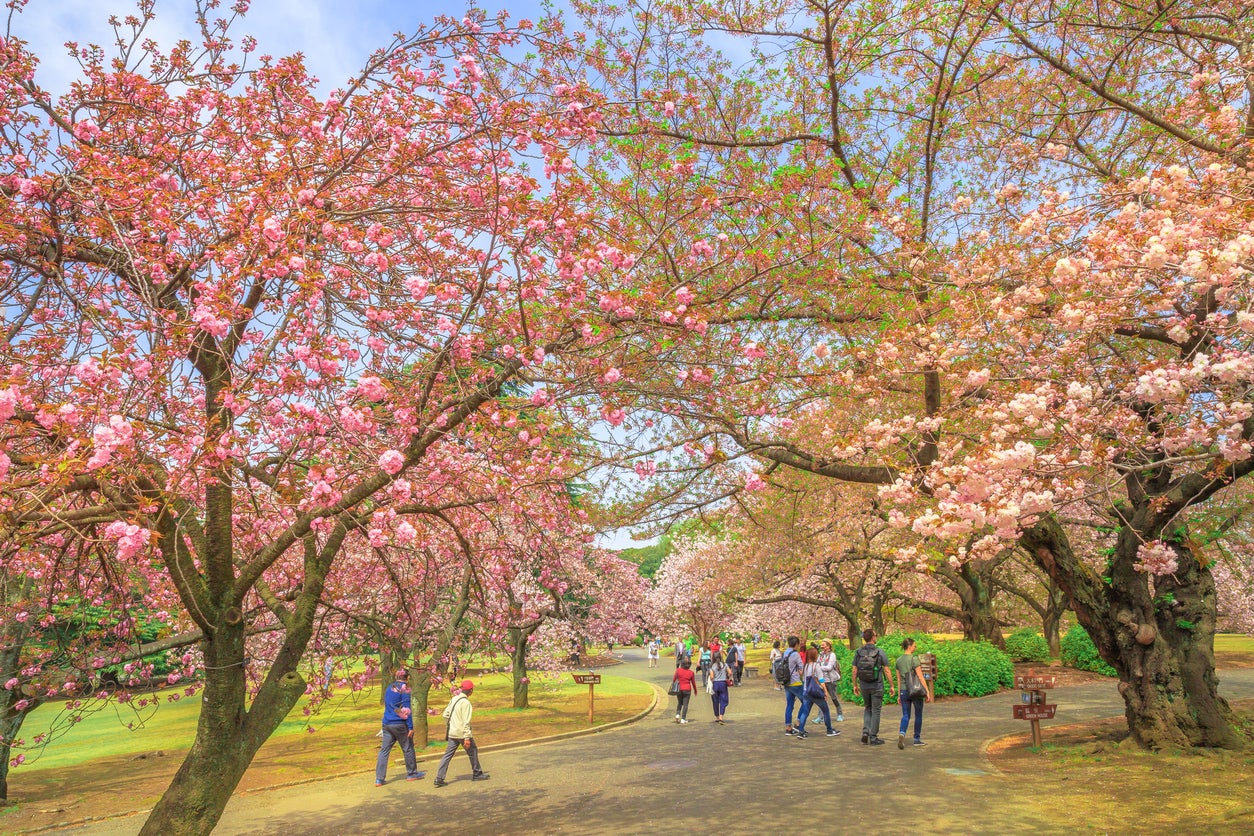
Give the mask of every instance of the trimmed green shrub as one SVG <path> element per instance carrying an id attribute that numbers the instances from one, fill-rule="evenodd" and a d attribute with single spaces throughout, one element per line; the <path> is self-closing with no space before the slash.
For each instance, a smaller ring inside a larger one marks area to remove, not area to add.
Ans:
<path id="1" fill-rule="evenodd" d="M 1076 623 L 1062 638 L 1060 644 L 1060 658 L 1064 664 L 1077 669 L 1095 672 L 1107 676 L 1117 676 L 1117 671 L 1100 657 L 1090 636 L 1082 625 Z"/>
<path id="2" fill-rule="evenodd" d="M 1013 663 L 1008 655 L 988 642 L 950 641 L 938 641 L 928 634 L 909 634 L 916 642 L 916 653 L 932 652 L 936 654 L 939 671 L 934 690 L 936 696 L 960 694 L 970 696 L 984 696 L 1012 686 L 1014 679 Z M 839 687 L 842 701 L 862 705 L 862 700 L 852 695 L 852 653 L 845 647 L 842 656 L 842 680 Z M 901 643 L 907 634 L 888 634 L 876 642 L 888 655 L 891 669 L 902 653 Z M 896 696 L 888 697 L 886 688 L 885 705 L 898 703 Z"/>
<path id="3" fill-rule="evenodd" d="M 938 643 L 936 651 L 939 670 L 935 690 L 938 695 L 959 694 L 970 696 L 982 696 L 994 693 L 1003 687 L 1011 687 L 1014 682 L 1014 666 L 1007 654 L 988 642 L 953 641 Z"/>
<path id="4" fill-rule="evenodd" d="M 1048 662 L 1050 657 L 1048 644 L 1044 638 L 1032 628 L 1025 627 L 1017 630 L 1005 639 L 1006 652 L 1012 660 L 1024 662 Z"/>

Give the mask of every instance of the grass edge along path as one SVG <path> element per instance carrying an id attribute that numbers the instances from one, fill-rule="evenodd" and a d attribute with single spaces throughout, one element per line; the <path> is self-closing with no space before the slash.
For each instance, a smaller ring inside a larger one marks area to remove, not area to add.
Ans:
<path id="1" fill-rule="evenodd" d="M 19 803 L 0 811 L 0 832 L 19 834 L 36 833 L 146 814 L 172 776 L 187 749 L 170 749 L 162 753 L 140 752 L 127 760 L 154 760 L 163 775 L 158 777 L 156 794 L 130 791 L 125 777 L 107 780 L 92 793 L 45 791 L 41 793 L 13 792 Z M 564 730 L 554 733 L 487 743 L 479 748 L 483 753 L 536 745 L 599 733 L 635 723 L 651 714 L 666 699 L 658 687 L 631 677 L 605 676 L 602 683 L 615 689 L 618 709 L 610 712 L 598 692 L 596 724 L 589 728 L 586 724 L 586 687 L 571 683 L 569 672 L 561 674 L 560 713 L 545 704 L 547 696 L 553 702 L 555 694 L 533 687 L 531 712 L 550 711 L 545 727 L 560 724 Z M 298 779 L 265 781 L 248 785 L 248 775 L 236 794 L 247 795 L 356 775 L 373 782 L 374 757 L 378 746 L 376 733 L 381 708 L 368 699 L 365 709 L 371 716 L 369 729 L 363 728 L 348 757 L 338 759 L 345 766 Z M 502 696 L 497 694 L 485 707 L 476 706 L 477 737 L 488 742 L 507 728 L 526 728 L 517 722 L 519 710 L 499 705 Z M 69 812 L 74 807 L 92 808 L 91 796 L 123 799 L 130 801 L 130 807 L 66 819 L 53 819 L 49 817 Z M 431 717 L 431 745 L 416 754 L 420 762 L 437 761 L 444 751 L 442 718 Z M 475 677 L 478 692 L 504 690 L 509 681 L 488 683 L 493 677 Z M 389 771 L 390 780 L 405 773 L 399 749 L 393 751 Z M 264 774 L 268 754 L 264 746 L 250 771 L 256 776 Z M 433 708 L 442 709 L 446 701 L 442 694 L 432 694 Z M 98 765 L 89 758 L 75 769 L 95 769 Z M 52 766 L 40 771 L 51 773 L 66 767 Z M 305 736 L 317 746 L 318 735 Z M 300 718 L 299 707 L 293 711 L 293 719 Z M 83 783 L 76 783 L 75 790 L 81 790 Z M 342 737 L 334 742 L 345 745 Z M 38 771 L 27 774 L 36 777 Z"/>

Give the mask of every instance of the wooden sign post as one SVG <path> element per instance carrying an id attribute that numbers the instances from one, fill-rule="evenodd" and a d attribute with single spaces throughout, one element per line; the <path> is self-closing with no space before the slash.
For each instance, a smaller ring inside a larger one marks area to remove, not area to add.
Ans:
<path id="1" fill-rule="evenodd" d="M 935 681 L 938 674 L 938 665 L 935 653 L 920 653 L 917 658 L 922 662 L 921 672 L 924 679 L 933 683 L 933 692 L 935 689 Z"/>
<path id="2" fill-rule="evenodd" d="M 588 695 L 588 722 L 590 726 L 593 725 L 594 715 L 594 686 L 601 683 L 601 678 L 600 674 L 588 673 L 590 674 L 572 674 L 574 681 L 578 684 L 586 684 L 589 686 Z"/>
<path id="3" fill-rule="evenodd" d="M 1033 747 L 1040 747 L 1042 743 L 1040 720 L 1055 718 L 1057 704 L 1046 704 L 1045 690 L 1055 688 L 1056 677 L 1029 672 L 1028 674 L 1015 676 L 1015 687 L 1022 691 L 1022 703 L 1013 706 L 1013 715 L 1015 719 L 1029 720 L 1031 725 L 1032 743 Z"/>

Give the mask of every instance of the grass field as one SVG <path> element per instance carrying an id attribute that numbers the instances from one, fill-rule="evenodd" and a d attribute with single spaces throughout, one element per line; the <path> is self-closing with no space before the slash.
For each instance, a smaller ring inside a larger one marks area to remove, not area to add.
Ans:
<path id="1" fill-rule="evenodd" d="M 0 812 L 0 833 L 44 827 L 61 822 L 144 809 L 156 802 L 193 741 L 200 696 L 163 704 L 133 730 L 126 727 L 136 715 L 114 705 L 94 713 L 40 752 L 27 752 L 28 762 L 11 770 L 9 778 L 10 799 L 17 804 Z M 378 687 L 334 700 L 313 717 L 305 717 L 303 701 L 262 748 L 238 788 L 243 791 L 360 770 L 364 780 L 372 780 L 381 714 Z M 529 709 L 512 708 L 512 680 L 508 674 L 476 675 L 474 733 L 481 746 L 510 742 L 587 728 L 587 687 L 574 684 L 568 672 L 555 678 L 532 673 Z M 605 673 L 596 691 L 596 726 L 627 718 L 647 708 L 655 694 L 650 684 Z M 430 754 L 443 750 L 444 722 L 438 715 L 448 701 L 447 690 L 431 693 L 431 704 L 438 714 L 430 718 Z M 34 712 L 22 731 L 28 741 L 55 719 L 58 708 L 45 706 Z M 403 771 L 400 751 L 393 752 L 391 776 Z"/>

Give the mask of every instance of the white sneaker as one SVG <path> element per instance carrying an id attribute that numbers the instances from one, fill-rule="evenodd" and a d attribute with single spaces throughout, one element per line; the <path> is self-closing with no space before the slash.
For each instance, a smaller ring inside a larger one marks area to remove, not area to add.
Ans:
<path id="1" fill-rule="evenodd" d="M 678 721 L 682 724 L 688 724 L 689 721 L 686 719 L 681 719 Z"/>

